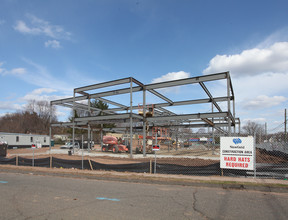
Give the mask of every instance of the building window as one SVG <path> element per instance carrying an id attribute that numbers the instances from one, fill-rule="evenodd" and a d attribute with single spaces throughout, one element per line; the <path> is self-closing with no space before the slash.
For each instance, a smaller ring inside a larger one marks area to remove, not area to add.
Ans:
<path id="1" fill-rule="evenodd" d="M 44 143 L 46 143 L 46 137 L 44 137 Z"/>
<path id="2" fill-rule="evenodd" d="M 33 137 L 30 137 L 30 142 L 33 142 Z"/>
<path id="3" fill-rule="evenodd" d="M 19 142 L 19 136 L 16 136 L 16 142 Z"/>

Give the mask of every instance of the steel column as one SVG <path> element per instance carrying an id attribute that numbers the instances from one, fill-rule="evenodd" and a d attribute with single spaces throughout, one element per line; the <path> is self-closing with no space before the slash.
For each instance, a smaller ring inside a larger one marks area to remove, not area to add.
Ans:
<path id="1" fill-rule="evenodd" d="M 227 103 L 228 107 L 227 105 L 228 111 L 227 119 L 228 121 L 228 135 L 231 136 L 231 123 L 230 114 L 231 110 L 230 101 L 230 76 L 228 71 L 227 74 Z"/>
<path id="2" fill-rule="evenodd" d="M 133 105 L 131 104 L 133 104 L 132 93 L 133 92 L 132 89 L 132 78 L 130 78 L 130 158 L 132 158 L 132 154 L 133 142 L 132 144 L 133 140 L 132 131 L 133 128 L 132 123 L 133 125 L 132 116 L 132 112 L 133 108 L 132 110 Z"/>
<path id="3" fill-rule="evenodd" d="M 146 89 L 143 89 L 143 155 L 145 158 L 146 154 Z"/>

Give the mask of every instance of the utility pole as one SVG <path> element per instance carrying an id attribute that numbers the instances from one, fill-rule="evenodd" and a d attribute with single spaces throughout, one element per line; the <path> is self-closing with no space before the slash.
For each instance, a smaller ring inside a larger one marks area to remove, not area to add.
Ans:
<path id="1" fill-rule="evenodd" d="M 267 122 L 265 122 L 265 140 L 268 141 L 267 138 Z"/>
<path id="2" fill-rule="evenodd" d="M 287 140 L 287 109 L 285 109 L 284 120 L 284 141 L 286 144 Z"/>

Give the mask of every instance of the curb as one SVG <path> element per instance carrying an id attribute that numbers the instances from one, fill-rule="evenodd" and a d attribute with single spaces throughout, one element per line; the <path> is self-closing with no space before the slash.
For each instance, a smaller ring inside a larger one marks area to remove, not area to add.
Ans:
<path id="1" fill-rule="evenodd" d="M 80 178 L 100 180 L 111 181 L 116 181 L 136 183 L 156 184 L 167 185 L 196 186 L 194 187 L 214 187 L 229 190 L 244 190 L 265 192 L 284 193 L 288 193 L 288 181 L 284 180 L 265 179 L 242 178 L 214 176 L 192 176 L 176 175 L 154 174 L 123 172 L 107 171 L 96 171 L 72 169 L 51 168 L 18 166 L 10 165 L 0 165 L 0 173 L 17 173 L 33 175 L 53 176 L 71 178 Z"/>

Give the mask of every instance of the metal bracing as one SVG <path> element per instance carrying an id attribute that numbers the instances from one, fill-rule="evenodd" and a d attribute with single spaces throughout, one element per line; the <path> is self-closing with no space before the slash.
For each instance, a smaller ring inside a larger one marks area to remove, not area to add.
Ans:
<path id="1" fill-rule="evenodd" d="M 162 107 L 157 107 L 157 109 L 161 110 L 161 111 L 170 115 L 175 115 L 177 114 L 173 112 L 166 109 Z"/>
<path id="2" fill-rule="evenodd" d="M 222 111 L 220 107 L 217 103 L 213 98 L 213 97 L 203 82 L 199 82 L 200 85 L 209 97 L 211 100 L 213 104 L 218 110 L 219 112 L 223 112 Z"/>
<path id="3" fill-rule="evenodd" d="M 95 99 L 101 101 L 105 103 L 112 104 L 112 105 L 120 107 L 121 111 L 123 110 L 127 110 L 128 108 L 128 106 L 124 105 L 121 104 L 107 99 L 101 98 L 97 98 Z"/>
<path id="4" fill-rule="evenodd" d="M 171 105 L 173 105 L 173 101 L 161 94 L 153 89 L 148 90 L 149 92 L 155 95 L 169 103 Z"/>

